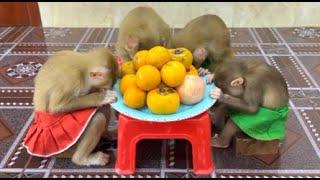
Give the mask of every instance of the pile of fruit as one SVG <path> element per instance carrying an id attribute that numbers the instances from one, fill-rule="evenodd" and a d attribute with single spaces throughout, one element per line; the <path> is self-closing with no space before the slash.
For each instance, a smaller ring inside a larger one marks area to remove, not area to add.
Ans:
<path id="1" fill-rule="evenodd" d="M 167 49 L 161 46 L 157 46 L 147 50 L 141 50 L 136 53 L 132 61 L 125 62 L 121 67 L 121 73 L 122 77 L 120 81 L 120 90 L 123 96 L 124 102 L 128 107 L 138 109 L 147 106 L 153 114 L 171 114 L 176 112 L 179 108 L 181 103 L 187 104 L 189 105 L 194 104 L 202 100 L 205 93 L 205 83 L 198 75 L 197 69 L 192 65 L 193 57 L 191 52 L 187 48 Z"/>

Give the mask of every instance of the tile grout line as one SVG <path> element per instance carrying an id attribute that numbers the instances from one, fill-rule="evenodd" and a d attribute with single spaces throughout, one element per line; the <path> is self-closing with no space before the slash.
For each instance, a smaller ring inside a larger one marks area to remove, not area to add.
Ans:
<path id="1" fill-rule="evenodd" d="M 0 34 L 0 39 L 1 39 L 5 36 L 10 32 L 12 32 L 10 31 L 14 28 L 12 27 L 8 27 L 1 33 Z"/>
<path id="2" fill-rule="evenodd" d="M 281 174 L 318 174 L 316 173 L 320 174 L 320 171 L 318 170 L 312 170 L 296 169 L 284 170 L 274 169 L 268 170 L 264 169 L 260 170 L 262 169 L 217 169 L 217 173 L 233 173 L 233 174 L 237 173 L 241 174 L 242 173 L 248 173 L 246 174 L 253 173 L 265 173 L 272 174 L 270 173 Z"/>
<path id="3" fill-rule="evenodd" d="M 9 54 L 6 56 L 50 56 L 55 53 L 54 52 L 50 53 L 17 53 Z M 262 54 L 236 54 L 235 52 L 235 56 L 238 57 L 262 57 Z M 283 57 L 288 57 L 291 55 L 278 55 L 276 56 Z M 94 45 L 105 45 L 105 43 L 103 44 L 91 44 Z M 309 56 L 320 56 L 320 54 L 318 55 L 306 55 Z M 111 45 L 114 43 L 109 43 L 109 45 Z M 297 55 L 300 56 L 306 56 L 304 55 Z M 82 45 L 84 45 L 83 42 Z M 1 53 L 0 55 L 2 55 Z"/>
<path id="4" fill-rule="evenodd" d="M 30 54 L 24 53 L 18 53 L 16 54 L 14 53 L 6 55 L 7 57 L 12 56 L 50 56 L 54 54 L 56 52 L 51 52 L 53 53 L 46 53 L 40 54 L 42 53 L 38 54 L 40 53 L 28 53 Z"/>
<path id="5" fill-rule="evenodd" d="M 248 28 L 250 32 L 251 30 L 253 34 L 250 35 L 252 35 L 254 39 L 257 44 L 263 43 L 263 41 L 259 35 L 255 28 Z M 256 38 L 257 39 L 254 38 L 255 36 Z"/>
<path id="6" fill-rule="evenodd" d="M 54 165 L 56 161 L 56 158 L 52 158 L 50 162 L 49 163 L 48 168 L 45 173 L 43 177 L 44 178 L 48 178 Z"/>
<path id="7" fill-rule="evenodd" d="M 274 38 L 276 39 L 279 44 L 283 44 L 286 42 L 282 41 L 284 40 L 278 37 L 277 36 L 275 32 L 271 30 L 273 29 L 269 27 L 268 29 L 271 33 Z"/>
<path id="8" fill-rule="evenodd" d="M 312 87 L 314 85 L 318 86 L 317 85 L 315 81 L 312 83 L 314 83 L 313 85 L 308 81 L 311 80 L 312 82 L 312 77 L 310 74 L 309 80 L 305 78 L 305 74 L 306 75 L 308 76 L 308 72 L 307 70 L 303 68 L 303 64 L 299 62 L 299 60 L 295 53 L 291 48 L 286 41 L 278 31 L 274 28 L 269 28 L 272 33 L 276 36 L 276 35 L 281 39 L 283 43 L 289 51 L 291 56 L 289 56 L 289 60 L 293 63 L 296 68 L 300 73 L 302 76 L 304 80 L 308 85 L 310 87 Z M 302 75 L 302 71 L 301 68 L 303 69 L 304 73 L 304 75 Z M 300 66 L 300 67 L 295 63 L 297 62 Z M 294 60 L 295 58 L 295 62 Z"/>
<path id="9" fill-rule="evenodd" d="M 31 106 L 2 106 L 4 107 L 0 106 L 0 109 L 32 109 L 35 107 Z"/>
<path id="10" fill-rule="evenodd" d="M 59 46 L 59 45 L 61 46 L 66 45 L 64 46 L 76 45 L 80 42 L 76 43 L 70 42 L 61 42 L 63 43 L 59 42 L 21 42 L 23 43 L 19 43 L 25 46 L 29 46 L 36 45 L 41 46 L 41 45 L 45 46 L 52 45 Z M 82 42 L 81 44 L 90 44 L 88 45 L 95 44 L 106 44 L 104 43 L 100 43 L 96 42 L 92 43 L 86 43 Z M 15 44 L 13 43 L 2 43 L 5 44 Z M 84 33 L 83 37 L 85 35 Z"/>
<path id="11" fill-rule="evenodd" d="M 320 170 L 291 169 L 285 170 L 273 169 L 270 170 L 266 169 L 216 169 L 216 173 L 230 173 L 234 174 L 238 173 L 255 174 L 253 173 L 259 174 L 257 173 L 278 174 L 283 174 L 281 175 L 290 174 L 320 174 Z M 85 173 L 95 173 L 93 172 L 102 173 L 106 172 L 109 173 L 115 173 L 114 169 L 109 168 L 107 169 L 80 169 Z M 138 173 L 155 173 L 159 172 L 159 168 L 140 168 L 135 170 Z M 74 173 L 79 171 L 79 169 L 56 169 L 52 171 L 55 173 Z M 0 172 L 6 172 L 10 173 L 19 172 L 23 169 L 21 168 L 9 168 L 5 169 L 0 169 Z M 165 172 L 172 173 L 185 173 L 188 171 L 185 169 L 164 169 Z M 26 169 L 25 173 L 26 172 L 33 172 L 44 173 L 48 171 L 48 169 L 38 169 L 32 168 L 30 169 Z"/>
<path id="12" fill-rule="evenodd" d="M 291 48 L 282 36 L 277 30 L 278 29 L 273 28 L 272 29 L 279 37 L 284 43 L 285 45 L 288 49 L 292 55 L 293 57 L 304 71 L 304 72 L 309 78 L 313 83 L 315 86 L 319 88 L 320 87 L 319 85 L 311 75 L 304 65 L 302 63 L 300 60 L 295 54 Z"/>
<path id="13" fill-rule="evenodd" d="M 18 106 L 3 106 L 1 107 L 0 105 L 0 110 L 7 109 L 32 109 L 35 107 L 33 106 L 20 106 L 16 105 Z M 320 107 L 316 108 L 318 107 L 301 107 L 297 106 L 299 107 L 295 107 L 291 108 L 294 109 L 301 110 L 299 109 L 308 110 L 320 109 Z"/>
<path id="14" fill-rule="evenodd" d="M 314 87 L 290 87 L 287 89 L 292 90 L 320 90 L 320 88 Z"/>
<path id="15" fill-rule="evenodd" d="M 23 39 L 23 37 L 25 33 L 28 29 L 29 28 L 31 27 L 29 27 L 25 29 L 19 36 L 14 39 L 15 40 L 11 42 L 14 44 L 21 42 Z M 32 27 L 33 29 L 35 28 L 33 27 Z"/>
<path id="16" fill-rule="evenodd" d="M 30 163 L 33 156 L 29 156 L 29 157 L 21 172 L 19 173 L 18 178 L 22 178 L 22 177 L 25 173 L 25 171 Z"/>
<path id="17" fill-rule="evenodd" d="M 185 143 L 185 149 L 186 157 L 185 155 L 186 159 L 186 166 L 187 172 L 186 176 L 185 174 L 186 178 L 190 178 L 189 174 L 190 176 L 189 172 L 190 171 L 189 167 L 190 169 L 189 165 L 190 161 L 189 160 L 189 153 L 190 153 L 187 145 L 189 145 Z"/>
<path id="18" fill-rule="evenodd" d="M 107 39 L 108 36 L 111 31 L 111 28 L 108 28 L 104 36 L 102 41 L 100 42 L 102 43 L 106 43 Z"/>
<path id="19" fill-rule="evenodd" d="M 9 54 L 6 56 L 49 56 L 53 54 L 54 52 L 50 53 L 19 53 Z M 238 57 L 262 57 L 262 55 L 260 54 L 239 54 L 235 53 L 235 56 Z M 280 56 L 287 57 L 291 55 L 277 55 Z M 111 45 L 111 43 L 108 44 Z M 101 44 L 100 44 L 98 45 L 103 45 Z M 84 45 L 83 43 L 82 45 Z M 0 55 L 2 55 L 1 53 Z M 315 54 L 314 56 L 316 56 Z"/>
<path id="20" fill-rule="evenodd" d="M 257 37 L 258 35 L 255 29 L 251 28 L 248 28 L 249 31 L 252 37 L 256 43 L 256 44 L 261 52 L 262 56 L 263 56 L 267 63 L 271 65 L 271 63 L 264 51 L 261 46 L 260 43 L 259 43 L 257 38 L 261 38 L 259 37 Z M 254 33 L 255 31 L 256 35 L 257 35 L 256 37 Z"/>
<path id="21" fill-rule="evenodd" d="M 24 89 L 29 90 L 30 89 L 34 89 L 34 87 L 13 87 L 15 86 L 11 87 L 9 86 L 1 87 L 0 85 L 0 89 L 11 89 L 9 90 L 14 89 L 12 90 L 17 89 Z"/>
<path id="22" fill-rule="evenodd" d="M 2 61 L 4 57 L 6 57 L 19 43 L 28 35 L 33 31 L 34 27 L 33 27 L 29 29 L 29 32 L 27 28 L 24 32 L 26 33 L 22 33 L 19 37 L 21 38 L 16 42 L 15 42 L 13 46 L 4 53 L 3 56 L 0 57 L 0 61 Z"/>
<path id="23" fill-rule="evenodd" d="M 77 51 L 82 41 L 86 38 L 88 34 L 92 29 L 93 28 L 88 28 L 80 40 L 77 44 L 73 51 Z"/>
<path id="24" fill-rule="evenodd" d="M 91 28 L 90 32 L 88 32 L 88 33 L 84 39 L 81 43 L 82 44 L 84 43 L 82 42 L 87 42 L 95 30 L 94 28 Z M 79 43 L 80 45 L 80 42 Z"/>
<path id="25" fill-rule="evenodd" d="M 112 28 L 112 29 L 109 36 L 108 37 L 107 42 L 106 42 L 104 47 L 107 47 L 109 45 L 112 38 L 115 30 L 116 30 L 116 28 Z"/>
<path id="26" fill-rule="evenodd" d="M 21 130 L 17 137 L 13 143 L 10 147 L 10 148 L 7 152 L 5 156 L 2 160 L 0 164 L 0 168 L 3 168 L 5 164 L 8 160 L 11 155 L 11 154 L 15 149 L 16 147 L 19 143 L 23 137 L 25 133 L 29 127 L 33 120 L 34 114 L 35 113 L 32 113 L 27 121 Z"/>
<path id="27" fill-rule="evenodd" d="M 320 175 L 320 170 L 310 169 L 280 169 L 250 169 L 216 169 L 217 174 L 218 173 L 276 173 L 283 174 L 287 173 L 306 174 L 314 174 L 319 173 Z M 96 172 L 100 173 L 107 172 L 114 172 L 116 171 L 112 168 L 100 168 L 96 169 L 91 168 L 87 169 L 81 169 L 82 172 L 89 173 Z M 136 168 L 137 172 L 150 172 L 154 173 L 159 172 L 159 168 Z M 58 173 L 64 173 L 62 172 L 69 173 L 77 172 L 80 170 L 78 169 L 54 169 L 53 172 Z M 0 169 L 0 172 L 19 172 L 23 169 L 21 168 L 3 168 L 5 169 Z M 48 171 L 48 169 L 44 169 L 30 168 L 31 169 L 26 169 L 25 173 L 26 172 L 40 172 L 44 173 Z M 180 173 L 187 172 L 187 170 L 185 169 L 167 169 L 167 168 L 163 170 L 166 172 L 176 172 Z"/>
<path id="28" fill-rule="evenodd" d="M 165 172 L 162 170 L 166 168 L 166 150 L 167 140 L 162 140 L 162 144 L 161 155 L 161 165 L 160 174 L 160 178 L 165 178 Z"/>
<path id="29" fill-rule="evenodd" d="M 23 168 L 2 168 L 1 170 L 0 168 L 0 173 L 18 173 L 22 172 Z M 43 169 L 29 168 L 31 169 L 26 169 L 25 172 L 34 172 L 43 173 L 47 171 L 48 170 Z"/>
<path id="30" fill-rule="evenodd" d="M 314 134 L 315 139 L 317 139 L 317 142 L 320 142 L 319 133 L 318 134 L 317 130 L 312 121 L 312 119 L 310 119 L 309 115 L 306 111 L 305 113 L 305 110 L 300 110 L 301 115 L 302 113 L 303 119 L 304 120 L 305 120 L 311 129 L 313 136 Z"/>
<path id="31" fill-rule="evenodd" d="M 292 109 L 295 114 L 296 115 L 299 122 L 303 129 L 304 129 L 305 133 L 307 136 L 315 151 L 318 157 L 319 159 L 320 157 L 320 150 L 318 146 L 314 140 L 309 130 L 308 131 L 308 127 L 305 124 L 300 114 L 297 109 L 293 109 L 295 108 Z M 289 103 L 291 107 L 295 107 L 292 101 L 290 100 L 289 99 Z"/>

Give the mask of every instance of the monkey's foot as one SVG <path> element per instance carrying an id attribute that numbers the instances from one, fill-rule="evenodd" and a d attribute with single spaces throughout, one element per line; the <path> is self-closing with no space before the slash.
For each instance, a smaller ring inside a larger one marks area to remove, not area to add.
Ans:
<path id="1" fill-rule="evenodd" d="M 224 148 L 224 149 L 229 147 L 229 144 L 224 142 L 222 142 L 224 141 L 220 139 L 222 138 L 220 138 L 216 136 L 212 138 L 211 141 L 211 146 L 217 148 Z"/>
<path id="2" fill-rule="evenodd" d="M 107 164 L 109 161 L 110 155 L 108 154 L 106 154 L 102 152 L 98 152 L 91 154 L 88 159 L 88 163 L 90 163 L 87 165 L 99 165 L 103 166 Z"/>
<path id="3" fill-rule="evenodd" d="M 93 165 L 99 165 L 103 166 L 107 164 L 109 161 L 109 159 L 110 155 L 102 152 L 97 152 L 90 155 L 86 158 L 77 158 L 73 157 L 72 160 L 75 164 L 80 165 L 88 166 Z"/>

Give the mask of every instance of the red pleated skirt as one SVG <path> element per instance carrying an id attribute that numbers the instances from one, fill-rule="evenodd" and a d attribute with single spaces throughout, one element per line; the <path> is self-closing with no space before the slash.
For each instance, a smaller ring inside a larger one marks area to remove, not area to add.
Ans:
<path id="1" fill-rule="evenodd" d="M 48 112 L 35 111 L 34 121 L 28 130 L 23 143 L 24 146 L 27 150 L 30 155 L 41 157 L 49 157 L 61 153 L 65 151 L 77 142 L 77 141 L 83 133 L 95 113 L 97 109 L 95 108 L 89 108 L 87 109 L 81 110 L 70 113 L 55 115 L 47 113 Z"/>

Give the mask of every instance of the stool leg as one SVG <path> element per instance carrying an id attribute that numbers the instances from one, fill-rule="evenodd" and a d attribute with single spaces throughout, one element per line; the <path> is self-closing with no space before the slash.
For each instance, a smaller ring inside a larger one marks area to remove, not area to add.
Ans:
<path id="1" fill-rule="evenodd" d="M 134 174 L 135 170 L 136 150 L 136 143 L 129 137 L 125 137 L 125 141 L 123 140 L 119 140 L 118 138 L 118 142 L 117 159 L 115 169 L 118 174 L 121 175 L 129 175 Z"/>
<path id="2" fill-rule="evenodd" d="M 214 169 L 212 160 L 211 155 L 211 148 L 209 142 L 208 144 L 208 140 L 198 139 L 197 141 L 193 141 L 192 144 L 193 163 L 193 165 L 194 173 L 197 175 L 206 175 L 211 174 Z"/>
<path id="3" fill-rule="evenodd" d="M 129 120 L 125 117 L 121 115 L 119 116 L 118 131 L 118 141 L 117 154 L 117 158 L 115 168 L 116 172 L 121 175 L 129 175 L 134 174 L 135 170 L 136 150 L 136 142 L 137 144 L 136 134 L 134 128 L 135 127 L 131 125 Z"/>
<path id="4" fill-rule="evenodd" d="M 214 169 L 213 160 L 212 162 L 211 146 L 210 141 L 211 137 L 211 134 L 210 119 L 208 115 L 204 117 L 202 118 L 205 118 L 201 121 L 202 122 L 197 124 L 198 127 L 194 129 L 193 137 L 190 139 L 191 145 L 192 143 L 193 161 L 194 173 L 198 175 L 208 175 L 212 173 Z M 197 137 L 201 137 L 202 138 L 197 138 Z"/>

